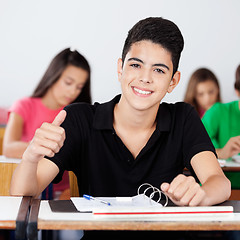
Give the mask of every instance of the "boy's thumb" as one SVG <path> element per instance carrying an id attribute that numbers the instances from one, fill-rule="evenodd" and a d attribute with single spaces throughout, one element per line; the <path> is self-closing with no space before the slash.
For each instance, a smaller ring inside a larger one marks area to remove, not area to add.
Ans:
<path id="1" fill-rule="evenodd" d="M 55 118 L 52 123 L 52 124 L 56 126 L 60 126 L 65 119 L 67 114 L 65 110 L 61 110 Z"/>

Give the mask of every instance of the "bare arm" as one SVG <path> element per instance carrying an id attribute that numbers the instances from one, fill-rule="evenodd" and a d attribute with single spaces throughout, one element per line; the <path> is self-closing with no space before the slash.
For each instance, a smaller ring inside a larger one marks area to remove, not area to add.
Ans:
<path id="1" fill-rule="evenodd" d="M 57 166 L 52 162 L 43 157 L 46 156 L 53 157 L 60 149 L 63 145 L 65 138 L 65 132 L 63 128 L 59 127 L 64 120 L 66 116 L 66 111 L 61 111 L 52 123 L 45 123 L 38 129 L 36 131 L 33 139 L 24 153 L 21 162 L 15 171 L 12 179 L 10 191 L 11 195 L 18 195 L 33 196 L 37 197 L 49 184 L 54 178 L 58 174 L 59 170 Z"/>
<path id="2" fill-rule="evenodd" d="M 192 206 L 201 205 L 212 205 L 223 202 L 229 198 L 231 193 L 231 185 L 229 180 L 225 176 L 221 169 L 219 164 L 215 156 L 212 152 L 207 151 L 196 154 L 191 160 L 191 164 L 196 174 L 202 185 L 201 187 L 192 176 L 187 177 L 181 174 L 176 177 L 170 184 L 164 182 L 161 186 L 161 189 L 178 205 L 188 205 Z"/>
<path id="3" fill-rule="evenodd" d="M 31 162 L 27 160 L 23 159 L 15 171 L 12 178 L 10 193 L 11 195 L 20 196 L 31 196 L 38 197 L 41 193 L 49 184 L 55 177 L 58 174 L 59 170 L 57 166 L 52 162 L 47 159 L 43 158 L 37 163 Z"/>
<path id="4" fill-rule="evenodd" d="M 211 205 L 223 202 L 229 198 L 231 193 L 231 184 L 224 174 L 215 156 L 212 152 L 203 152 L 194 156 L 191 161 L 192 166 L 201 183 L 202 183 L 202 188 L 206 194 L 204 199 L 199 203 L 202 205 Z"/>
<path id="5" fill-rule="evenodd" d="M 4 136 L 3 149 L 3 155 L 10 158 L 21 158 L 29 143 L 21 141 L 23 126 L 23 120 L 21 116 L 13 112 L 12 112 L 9 117 L 8 123 L 5 132 Z"/>

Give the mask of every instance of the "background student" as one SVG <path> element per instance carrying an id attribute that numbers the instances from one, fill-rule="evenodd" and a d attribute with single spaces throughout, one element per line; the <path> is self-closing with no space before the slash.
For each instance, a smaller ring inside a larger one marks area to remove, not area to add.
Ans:
<path id="1" fill-rule="evenodd" d="M 195 108 L 199 114 L 200 117 L 202 117 L 207 109 L 209 109 L 213 104 L 217 102 L 221 102 L 219 81 L 213 72 L 206 68 L 200 68 L 195 71 L 191 76 L 189 81 L 188 84 L 184 99 L 184 102 L 188 103 L 195 107 Z"/>
<path id="2" fill-rule="evenodd" d="M 52 122 L 58 113 L 67 105 L 74 102 L 82 102 L 91 103 L 90 86 L 90 67 L 86 59 L 77 51 L 72 51 L 68 48 L 63 50 L 54 57 L 32 95 L 30 97 L 26 97 L 15 102 L 9 110 L 9 117 L 4 137 L 3 148 L 3 154 L 10 158 L 21 158 L 23 153 L 26 149 L 34 135 L 36 129 L 40 127 L 43 122 Z M 61 183 L 54 185 L 54 191 L 56 199 L 65 189 L 69 189 L 69 185 L 68 174 L 65 172 Z"/>
<path id="3" fill-rule="evenodd" d="M 202 121 L 216 149 L 217 154 L 219 159 L 227 159 L 235 155 L 240 153 L 240 101 L 235 101 L 227 103 L 217 103 L 212 106 L 205 114 L 202 119 Z M 226 175 L 230 180 L 232 184 L 232 188 L 240 189 L 240 173 L 234 172 L 235 173 L 225 172 Z M 237 95 L 240 99 L 240 64 L 236 70 L 236 75 L 234 87 Z"/>

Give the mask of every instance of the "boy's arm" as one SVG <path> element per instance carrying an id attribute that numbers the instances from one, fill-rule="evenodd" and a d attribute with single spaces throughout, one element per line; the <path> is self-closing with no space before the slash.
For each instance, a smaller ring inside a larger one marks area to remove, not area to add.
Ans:
<path id="1" fill-rule="evenodd" d="M 220 203 L 226 200 L 230 197 L 231 191 L 231 185 L 229 180 L 225 176 L 221 169 L 219 164 L 215 156 L 212 152 L 208 151 L 204 151 L 197 154 L 191 159 L 191 164 L 196 174 L 202 185 L 201 187 L 192 176 L 187 177 L 181 174 L 176 177 L 170 184 L 164 182 L 161 186 L 162 191 L 166 193 L 175 204 L 180 205 L 188 205 L 192 206 L 203 205 L 212 205 Z"/>
<path id="2" fill-rule="evenodd" d="M 22 159 L 21 163 L 19 165 L 14 172 L 12 179 L 11 185 L 10 192 L 11 195 L 20 196 L 31 196 L 38 197 L 41 193 L 49 184 L 55 177 L 58 174 L 59 170 L 57 166 L 54 163 L 47 159 L 43 158 L 38 163 L 34 163 L 27 160 Z"/>
<path id="3" fill-rule="evenodd" d="M 44 158 L 44 156 L 53 157 L 60 149 L 63 145 L 65 138 L 65 133 L 64 129 L 60 125 L 64 120 L 66 116 L 66 111 L 62 110 L 56 117 L 52 123 L 45 123 L 38 129 L 36 131 L 33 139 L 24 153 L 21 162 L 15 171 L 12 178 L 11 187 L 10 191 L 11 195 L 22 195 L 33 196 L 37 197 L 54 178 L 58 174 L 59 170 L 56 164 Z"/>

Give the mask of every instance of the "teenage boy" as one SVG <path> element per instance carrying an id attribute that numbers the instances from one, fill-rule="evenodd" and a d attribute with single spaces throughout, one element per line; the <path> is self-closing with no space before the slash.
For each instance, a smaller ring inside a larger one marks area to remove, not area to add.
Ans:
<path id="1" fill-rule="evenodd" d="M 133 196 L 141 184 L 146 182 L 162 189 L 176 205 L 210 205 L 222 202 L 229 198 L 231 189 L 230 183 L 223 173 L 216 158 L 215 150 L 194 108 L 184 103 L 169 104 L 165 103 L 159 104 L 167 92 L 171 93 L 180 81 L 180 73 L 177 69 L 182 49 L 184 44 L 181 32 L 173 22 L 157 17 L 140 20 L 129 32 L 122 53 L 122 58 L 118 60 L 118 79 L 121 84 L 122 93 L 109 102 L 102 104 L 73 104 L 61 111 L 52 124 L 46 122 L 37 130 L 33 139 L 28 148 L 23 155 L 22 160 L 13 177 L 11 191 L 12 195 L 25 195 L 38 196 L 52 180 L 59 181 L 64 170 L 70 170 L 77 174 L 80 196 L 84 193 L 96 196 Z M 200 182 L 201 186 L 193 178 L 182 175 L 184 167 L 194 171 Z M 127 237 L 131 233 L 127 232 Z"/>

